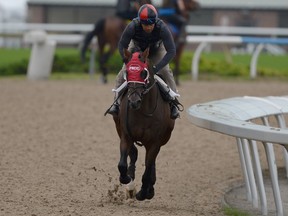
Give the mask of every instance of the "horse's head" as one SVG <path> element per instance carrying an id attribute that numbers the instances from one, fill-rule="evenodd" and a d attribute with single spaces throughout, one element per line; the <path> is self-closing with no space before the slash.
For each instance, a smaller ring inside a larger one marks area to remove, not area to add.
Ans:
<path id="1" fill-rule="evenodd" d="M 126 65 L 126 77 L 128 84 L 128 102 L 130 107 L 136 110 L 140 108 L 142 100 L 143 95 L 147 92 L 147 89 L 149 82 L 150 73 L 148 69 L 148 62 L 149 48 L 148 48 L 143 52 L 135 52 L 133 53 L 129 52 L 126 48 L 124 51 L 124 56 L 126 59 L 128 63 Z"/>

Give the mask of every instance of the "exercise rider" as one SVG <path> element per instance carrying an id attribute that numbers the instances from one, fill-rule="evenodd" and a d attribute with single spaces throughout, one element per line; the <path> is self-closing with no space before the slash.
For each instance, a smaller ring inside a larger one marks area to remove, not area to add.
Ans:
<path id="1" fill-rule="evenodd" d="M 168 63 L 172 60 L 176 53 L 175 44 L 172 35 L 167 26 L 162 20 L 158 18 L 158 14 L 156 8 L 151 4 L 145 4 L 140 7 L 138 13 L 138 17 L 133 19 L 128 25 L 122 34 L 121 38 L 119 42 L 118 47 L 121 56 L 124 60 L 124 52 L 123 54 L 125 48 L 130 51 L 135 50 L 139 50 L 144 51 L 148 46 L 150 50 L 149 55 L 149 59 L 153 64 L 153 72 L 160 75 L 175 94 L 177 92 L 176 87 L 175 81 L 171 70 Z M 176 104 L 172 102 L 178 101 L 175 96 L 170 102 L 171 112 L 171 118 L 174 119 L 178 118 L 180 116 Z M 123 75 L 126 69 L 125 63 L 122 68 L 118 74 L 116 78 L 116 89 L 120 87 L 125 80 Z M 119 101 L 115 99 L 115 101 L 111 107 L 107 112 L 112 115 L 118 115 L 119 111 Z M 118 98 L 117 91 L 116 93 L 116 99 Z"/>

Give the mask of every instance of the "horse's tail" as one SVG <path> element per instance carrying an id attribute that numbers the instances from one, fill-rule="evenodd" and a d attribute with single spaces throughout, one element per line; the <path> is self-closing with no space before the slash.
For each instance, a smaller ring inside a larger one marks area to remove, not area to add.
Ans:
<path id="1" fill-rule="evenodd" d="M 101 18 L 98 22 L 95 23 L 94 28 L 92 31 L 88 32 L 85 36 L 81 50 L 81 58 L 82 62 L 85 62 L 85 57 L 86 51 L 94 36 L 98 36 L 99 34 L 99 33 L 103 32 L 105 25 L 105 18 Z"/>

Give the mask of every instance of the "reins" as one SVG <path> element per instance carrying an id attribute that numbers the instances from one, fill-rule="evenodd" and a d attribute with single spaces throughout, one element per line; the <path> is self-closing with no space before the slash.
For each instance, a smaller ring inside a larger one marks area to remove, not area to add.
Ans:
<path id="1" fill-rule="evenodd" d="M 127 100 L 129 96 L 134 93 L 138 94 L 142 101 L 144 95 L 145 95 L 155 86 L 156 82 L 153 78 L 153 82 L 145 88 L 143 92 L 142 91 L 140 96 L 136 90 L 139 88 L 143 88 L 140 86 L 136 87 L 132 86 L 133 87 L 129 86 L 128 88 L 132 88 L 133 90 L 131 93 L 127 94 Z M 147 117 L 152 117 L 158 106 L 159 91 L 157 88 L 156 93 L 157 93 L 156 98 L 153 109 L 151 112 L 144 113 L 142 112 L 143 115 Z M 126 111 L 126 118 L 125 123 L 128 134 L 131 139 L 132 139 L 132 137 L 130 129 L 128 122 L 129 122 L 129 105 L 127 102 Z M 134 141 L 137 145 L 142 146 L 143 146 L 141 142 L 137 141 Z"/>
<path id="2" fill-rule="evenodd" d="M 127 95 L 128 99 L 132 94 L 137 94 L 141 99 L 142 101 L 143 94 L 139 94 L 137 91 L 137 89 L 142 88 L 141 86 L 135 86 L 137 87 L 133 86 L 128 86 L 128 89 L 133 89 L 133 91 Z"/>
<path id="3" fill-rule="evenodd" d="M 132 135 L 131 130 L 134 125 L 129 125 L 129 119 L 135 122 L 139 119 L 134 119 L 132 114 L 134 111 L 131 110 L 129 105 L 131 97 L 132 97 L 132 101 L 136 100 L 133 97 L 137 99 L 136 103 L 139 110 L 135 111 L 136 116 L 134 118 L 141 117 L 142 114 L 145 117 L 151 118 L 157 109 L 158 105 L 159 93 L 157 88 L 156 91 L 158 92 L 151 91 L 155 85 L 156 82 L 151 71 L 151 74 L 147 69 L 149 66 L 148 62 L 149 48 L 142 52 L 137 52 L 131 53 L 127 50 L 124 50 L 124 54 L 127 59 L 130 59 L 126 65 L 127 75 L 126 80 L 127 78 L 127 91 L 126 93 L 127 101 L 125 113 L 126 117 L 124 117 L 125 125 L 128 135 L 132 140 Z M 137 141 L 131 140 L 140 146 L 141 142 Z M 151 95 L 155 93 L 157 95 Z M 150 91 L 150 96 L 148 96 Z M 136 104 L 132 104 L 133 106 Z"/>
<path id="4" fill-rule="evenodd" d="M 152 117 L 153 115 L 153 114 L 157 108 L 158 104 L 159 90 L 155 91 L 157 92 L 155 104 L 153 109 L 152 112 L 148 113 L 144 113 L 142 114 L 148 117 Z M 143 95 L 147 94 L 155 85 L 156 83 L 154 79 L 153 82 L 148 88 L 145 88 L 147 89 L 143 91 Z"/>

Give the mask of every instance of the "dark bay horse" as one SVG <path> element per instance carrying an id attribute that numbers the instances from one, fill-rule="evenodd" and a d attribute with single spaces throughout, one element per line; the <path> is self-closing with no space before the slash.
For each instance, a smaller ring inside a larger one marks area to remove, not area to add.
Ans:
<path id="1" fill-rule="evenodd" d="M 107 62 L 109 59 L 115 52 L 118 47 L 118 43 L 120 39 L 121 35 L 125 28 L 128 22 L 128 20 L 123 19 L 117 16 L 109 16 L 99 20 L 95 23 L 92 31 L 88 32 L 85 36 L 81 50 L 81 59 L 84 64 L 87 49 L 91 42 L 94 37 L 97 37 L 97 41 L 99 53 L 97 60 L 102 76 L 101 78 L 103 83 L 107 83 L 107 75 L 108 73 Z M 141 0 L 139 6 L 147 3 L 151 4 L 151 0 Z M 135 9 L 138 11 L 138 8 Z"/>
<path id="2" fill-rule="evenodd" d="M 138 155 L 138 151 L 135 143 L 145 147 L 146 151 L 145 160 L 145 170 L 142 179 L 142 185 L 140 190 L 136 195 L 136 199 L 139 200 L 152 199 L 154 195 L 154 185 L 156 181 L 156 169 L 155 164 L 156 158 L 160 150 L 161 146 L 165 145 L 169 140 L 172 132 L 174 128 L 175 120 L 170 118 L 170 108 L 169 103 L 165 102 L 161 96 L 160 91 L 154 79 L 153 70 L 149 70 L 148 56 L 149 52 L 149 47 L 143 52 L 137 52 L 131 53 L 126 49 L 124 53 L 129 62 L 126 66 L 127 70 L 127 91 L 122 96 L 120 107 L 119 116 L 113 116 L 117 132 L 120 138 L 120 160 L 118 166 L 120 174 L 120 182 L 123 184 L 127 184 L 133 182 L 135 175 L 136 162 Z M 128 155 L 130 159 L 129 166 L 127 162 Z"/>
<path id="3" fill-rule="evenodd" d="M 186 42 L 185 38 L 181 38 L 179 32 L 175 32 L 173 29 L 175 28 L 175 26 L 167 21 L 165 21 L 165 16 L 161 17 L 161 12 L 160 14 L 159 13 L 160 17 L 161 18 L 167 23 L 170 28 L 171 32 L 173 36 L 176 47 L 176 55 L 173 60 L 174 66 L 173 72 L 175 79 L 176 84 L 179 85 L 180 66 L 180 62 L 182 54 L 184 50 Z M 193 0 L 183 0 L 185 10 L 183 11 L 182 12 L 182 16 L 185 17 L 185 18 L 188 22 L 190 17 L 190 12 L 194 11 L 200 8 L 200 4 L 197 1 Z M 164 0 L 163 8 L 164 7 L 166 7 L 165 2 Z M 187 36 L 185 35 L 184 35 L 185 37 Z"/>
<path id="4" fill-rule="evenodd" d="M 97 37 L 97 41 L 99 52 L 98 56 L 97 61 L 99 65 L 102 76 L 101 78 L 103 83 L 107 83 L 107 75 L 108 73 L 107 62 L 109 59 L 115 52 L 118 47 L 118 43 L 120 39 L 121 35 L 125 28 L 128 21 L 116 16 L 110 16 L 105 18 L 101 19 L 95 23 L 93 30 L 87 33 L 84 39 L 83 44 L 81 50 L 81 56 L 82 62 L 84 62 L 87 49 L 95 35 Z M 171 30 L 173 35 L 176 46 L 176 55 L 174 59 L 174 63 L 175 67 L 173 72 L 175 77 L 176 84 L 179 85 L 179 75 L 180 59 L 185 47 L 185 41 L 180 40 L 179 35 Z M 183 11 L 183 17 L 184 15 L 188 21 L 189 19 L 189 12 L 199 9 L 199 3 L 194 0 L 183 0 L 185 8 L 185 11 Z M 142 5 L 147 3 L 151 4 L 151 0 L 142 0 L 139 5 Z M 160 15 L 159 13 L 159 17 L 165 21 L 165 18 Z"/>
<path id="5" fill-rule="evenodd" d="M 113 55 L 116 50 L 118 46 L 118 42 L 120 38 L 122 33 L 127 25 L 125 20 L 115 16 L 112 16 L 101 19 L 95 23 L 93 30 L 87 33 L 84 39 L 83 44 L 81 50 L 81 59 L 84 64 L 85 60 L 85 57 L 87 49 L 91 42 L 94 36 L 96 36 L 98 45 L 99 53 L 97 60 L 102 76 L 101 78 L 103 83 L 107 83 L 107 78 L 108 70 L 106 65 L 109 58 Z"/>

